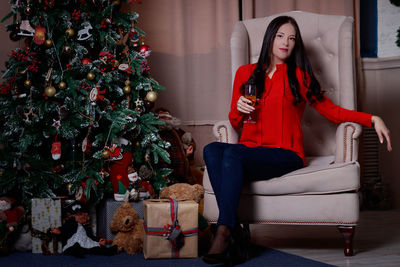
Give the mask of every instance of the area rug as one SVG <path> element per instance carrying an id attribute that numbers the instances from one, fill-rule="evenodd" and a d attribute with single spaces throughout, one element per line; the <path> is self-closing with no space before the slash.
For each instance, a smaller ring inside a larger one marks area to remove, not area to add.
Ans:
<path id="1" fill-rule="evenodd" d="M 5 267 L 22 267 L 26 266 L 33 267 L 77 267 L 82 266 L 86 267 L 131 266 L 138 267 L 142 266 L 157 267 L 175 267 L 182 266 L 186 267 L 203 266 L 217 266 L 215 265 L 207 265 L 200 258 L 192 259 L 151 259 L 145 260 L 143 254 L 133 255 L 129 255 L 125 253 L 121 253 L 115 256 L 103 256 L 87 255 L 81 259 L 66 255 L 56 256 L 45 256 L 41 254 L 33 254 L 29 252 L 17 252 L 5 257 L 0 257 L 0 266 Z M 252 250 L 253 258 L 238 266 L 261 267 L 279 267 L 292 266 L 301 267 L 305 266 L 310 267 L 324 267 L 333 266 L 327 264 L 315 261 L 269 248 L 256 247 Z"/>

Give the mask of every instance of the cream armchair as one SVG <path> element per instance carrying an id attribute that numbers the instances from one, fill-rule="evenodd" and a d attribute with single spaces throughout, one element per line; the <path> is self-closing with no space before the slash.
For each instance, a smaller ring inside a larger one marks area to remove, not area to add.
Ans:
<path id="1" fill-rule="evenodd" d="M 239 218 L 249 231 L 248 224 L 336 225 L 345 238 L 345 256 L 353 255 L 352 240 L 359 217 L 359 201 L 357 192 L 360 186 L 358 155 L 358 138 L 361 133 L 361 126 L 354 123 L 333 124 L 319 114 L 311 107 L 307 107 L 302 123 L 307 161 L 306 167 L 280 177 L 265 181 L 255 181 L 244 186 L 239 207 Z M 351 17 L 316 14 L 304 12 L 294 11 L 273 16 L 236 22 L 231 39 L 232 79 L 239 66 L 257 61 L 262 43 L 262 39 L 267 26 L 274 17 L 281 15 L 293 16 L 299 24 L 305 46 L 315 74 L 327 96 L 337 104 L 349 109 L 356 109 L 356 100 L 354 82 L 353 29 L 353 21 Z M 216 223 L 219 212 L 207 172 L 206 171 L 202 181 L 205 188 L 204 207 L 204 215 L 209 222 Z M 222 142 L 236 143 L 239 136 L 227 120 L 216 123 L 213 129 L 215 137 Z"/>

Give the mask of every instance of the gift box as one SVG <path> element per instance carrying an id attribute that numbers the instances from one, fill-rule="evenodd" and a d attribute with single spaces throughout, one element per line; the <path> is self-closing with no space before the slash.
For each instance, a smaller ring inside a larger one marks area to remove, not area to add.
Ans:
<path id="1" fill-rule="evenodd" d="M 55 227 L 60 227 L 62 224 L 62 217 L 61 200 L 48 198 L 44 199 L 31 199 L 31 211 L 32 233 L 32 253 L 57 254 L 62 252 L 62 243 L 53 235 L 48 232 L 49 229 Z"/>
<path id="2" fill-rule="evenodd" d="M 106 199 L 99 204 L 97 210 L 97 232 L 98 236 L 106 239 L 107 240 L 113 240 L 115 236 L 110 229 L 110 223 L 113 218 L 113 216 L 117 209 L 121 206 L 122 202 L 111 199 Z M 130 202 L 131 206 L 136 210 L 140 219 L 143 219 L 143 205 L 141 200 L 136 202 Z"/>
<path id="3" fill-rule="evenodd" d="M 192 200 L 182 200 L 178 201 L 173 199 L 149 199 L 143 201 L 144 213 L 144 226 L 145 230 L 143 248 L 144 256 L 146 259 L 151 258 L 189 258 L 198 257 L 198 203 Z"/>

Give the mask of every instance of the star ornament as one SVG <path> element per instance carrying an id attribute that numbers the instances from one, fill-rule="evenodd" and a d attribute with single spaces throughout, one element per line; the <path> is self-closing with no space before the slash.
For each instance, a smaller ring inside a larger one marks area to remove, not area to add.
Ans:
<path id="1" fill-rule="evenodd" d="M 56 128 L 58 130 L 61 125 L 61 124 L 60 120 L 57 120 L 53 119 L 53 123 L 52 126 Z"/>

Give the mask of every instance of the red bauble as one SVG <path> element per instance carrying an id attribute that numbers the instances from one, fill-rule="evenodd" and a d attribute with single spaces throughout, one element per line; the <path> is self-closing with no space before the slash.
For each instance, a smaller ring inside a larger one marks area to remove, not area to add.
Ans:
<path id="1" fill-rule="evenodd" d="M 149 46 L 144 44 L 143 44 L 141 45 L 140 45 L 138 49 L 139 51 L 139 55 L 145 58 L 148 58 L 146 57 L 150 56 L 151 52 L 151 50 Z"/>
<path id="2" fill-rule="evenodd" d="M 92 60 L 88 58 L 83 58 L 81 61 L 82 64 L 85 65 L 86 65 L 92 62 Z"/>

